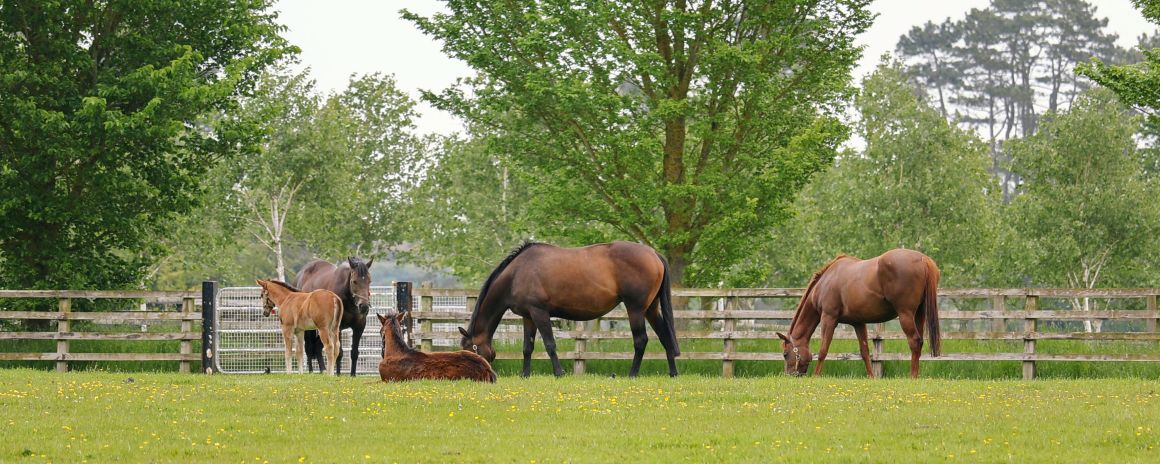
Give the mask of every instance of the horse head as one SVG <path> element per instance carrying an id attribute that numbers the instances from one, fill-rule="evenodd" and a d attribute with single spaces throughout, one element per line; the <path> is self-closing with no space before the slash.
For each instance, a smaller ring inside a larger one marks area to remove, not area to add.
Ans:
<path id="1" fill-rule="evenodd" d="M 459 330 L 462 335 L 461 344 L 461 348 L 467 351 L 471 351 L 481 356 L 490 363 L 494 362 L 496 357 L 496 353 L 490 342 L 484 338 L 481 334 L 473 337 L 463 328 L 459 326 Z"/>
<path id="2" fill-rule="evenodd" d="M 263 304 L 263 317 L 268 317 L 274 312 L 275 304 L 271 298 L 266 287 L 267 282 L 258 279 L 257 282 L 260 286 L 262 288 L 260 296 Z"/>
<path id="3" fill-rule="evenodd" d="M 349 257 L 347 262 L 350 267 L 350 273 L 348 277 L 348 285 L 350 292 L 361 315 L 364 317 L 369 313 L 371 300 L 370 295 L 371 280 L 369 270 L 370 267 L 373 262 L 373 258 L 369 261 L 365 263 L 354 257 Z"/>
<path id="4" fill-rule="evenodd" d="M 810 353 L 808 343 L 796 345 L 792 342 L 790 338 L 779 332 L 777 335 L 782 339 L 783 355 L 785 362 L 785 373 L 792 376 L 801 376 L 806 374 L 809 364 L 812 360 L 812 354 Z"/>

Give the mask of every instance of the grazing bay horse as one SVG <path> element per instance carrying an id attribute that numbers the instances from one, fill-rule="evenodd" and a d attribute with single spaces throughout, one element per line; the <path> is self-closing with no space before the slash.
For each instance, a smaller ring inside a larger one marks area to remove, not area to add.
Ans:
<path id="1" fill-rule="evenodd" d="M 339 322 L 342 312 L 342 304 L 338 296 L 329 290 L 317 290 L 310 292 L 301 292 L 285 283 L 277 281 L 256 280 L 262 288 L 263 316 L 268 317 L 277 305 L 285 349 L 285 365 L 287 373 L 292 373 L 292 358 L 295 353 L 299 361 L 299 373 L 305 373 L 304 332 L 308 329 L 315 329 L 320 335 L 323 351 L 331 366 L 335 366 L 335 359 L 340 350 L 339 337 Z M 337 371 L 326 371 L 330 375 L 335 375 Z"/>
<path id="2" fill-rule="evenodd" d="M 895 248 L 873 259 L 864 260 L 842 255 L 832 260 L 813 275 L 799 303 L 789 329 L 789 336 L 777 333 L 782 340 L 786 374 L 805 375 L 811 358 L 809 340 L 820 323 L 822 330 L 820 348 L 814 375 L 820 375 L 836 325 L 841 322 L 853 326 L 858 338 L 860 351 L 868 376 L 873 377 L 867 341 L 866 324 L 883 322 L 897 318 L 908 340 L 911 356 L 911 378 L 918 377 L 924 323 L 929 332 L 931 355 L 938 357 L 941 350 L 937 295 L 940 272 L 933 260 L 920 252 Z"/>
<path id="3" fill-rule="evenodd" d="M 351 376 L 356 375 L 360 341 L 366 325 L 366 319 L 370 309 L 370 291 L 371 281 L 369 269 L 374 259 L 365 262 L 355 257 L 351 257 L 337 265 L 321 260 L 314 261 L 308 264 L 297 274 L 297 286 L 303 291 L 322 289 L 331 290 L 342 300 L 343 308 L 340 329 L 352 328 L 351 359 Z M 317 352 L 318 335 L 309 331 L 306 336 L 307 353 Z M 341 372 L 342 350 L 339 344 L 338 354 L 334 368 L 335 372 Z M 319 359 L 320 371 L 327 369 L 326 365 Z"/>
<path id="4" fill-rule="evenodd" d="M 376 314 L 382 324 L 383 353 L 378 368 L 381 380 L 385 382 L 427 379 L 459 380 L 464 379 L 494 383 L 497 377 L 489 362 L 476 353 L 470 351 L 440 352 L 425 353 L 409 346 L 404 340 L 401 329 L 406 312 L 399 312 L 394 316 L 385 316 Z"/>
<path id="5" fill-rule="evenodd" d="M 578 248 L 562 248 L 542 243 L 527 242 L 513 251 L 493 271 L 482 286 L 467 328 L 460 328 L 462 348 L 478 353 L 491 363 L 497 357 L 491 341 L 503 315 L 508 309 L 523 318 L 524 333 L 523 356 L 523 376 L 529 376 L 535 333 L 539 331 L 557 377 L 563 375 L 552 330 L 551 317 L 580 321 L 592 320 L 608 313 L 621 302 L 625 304 L 633 337 L 635 353 L 629 375 L 637 376 L 647 341 L 645 319 L 649 322 L 665 349 L 671 377 L 677 375 L 675 359 L 680 353 L 674 326 L 668 262 L 649 246 L 621 241 Z"/>

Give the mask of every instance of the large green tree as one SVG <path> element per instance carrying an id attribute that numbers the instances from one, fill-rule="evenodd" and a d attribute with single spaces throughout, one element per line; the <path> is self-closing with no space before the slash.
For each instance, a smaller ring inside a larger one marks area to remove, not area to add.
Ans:
<path id="1" fill-rule="evenodd" d="M 849 90 L 849 74 L 862 52 L 853 40 L 872 23 L 866 0 L 725 1 L 491 0 L 470 2 L 447 1 L 448 12 L 426 17 L 404 11 L 404 16 L 444 45 L 444 52 L 467 63 L 479 72 L 479 78 L 429 97 L 434 103 L 498 134 L 489 146 L 530 189 L 527 216 L 538 237 L 575 244 L 617 238 L 632 239 L 655 247 L 669 259 L 675 281 L 691 285 L 717 285 L 724 270 L 755 248 L 759 235 L 786 218 L 788 205 L 811 174 L 825 167 L 848 132 L 838 118 Z"/>
<path id="2" fill-rule="evenodd" d="M 482 282 L 508 251 L 531 236 L 525 206 L 530 200 L 528 189 L 501 161 L 487 150 L 488 136 L 478 134 L 469 141 L 450 136 L 429 153 L 431 163 L 422 182 L 408 193 L 409 207 L 398 219 L 404 221 L 408 230 L 404 240 L 413 246 L 401 252 L 404 259 L 436 269 L 443 269 L 468 282 Z"/>
<path id="3" fill-rule="evenodd" d="M 927 101 L 925 93 L 910 82 L 905 70 L 899 64 L 883 64 L 865 80 L 855 105 L 860 115 L 859 134 L 866 144 L 862 151 L 850 151 L 838 159 L 834 168 L 813 178 L 797 203 L 798 217 L 777 229 L 763 258 L 752 264 L 775 285 L 803 286 L 812 271 L 840 253 L 868 259 L 894 247 L 920 250 L 933 258 L 942 269 L 946 286 L 977 286 L 985 279 L 989 265 L 988 257 L 1000 232 L 996 214 L 998 182 L 987 171 L 989 160 L 986 144 L 970 131 L 952 125 Z"/>
<path id="4" fill-rule="evenodd" d="M 314 256 L 334 261 L 350 255 L 375 256 L 381 245 L 396 242 L 400 232 L 402 192 L 409 190 L 417 174 L 414 165 L 424 147 L 413 126 L 414 102 L 396 86 L 393 77 L 374 74 L 351 79 L 346 89 L 330 95 L 321 95 L 306 71 L 294 72 L 281 65 L 264 75 L 253 97 L 245 99 L 235 117 L 263 127 L 263 135 L 251 152 L 219 164 L 209 175 L 214 189 L 208 192 L 206 207 L 196 212 L 197 227 L 175 237 L 172 258 L 164 258 L 159 270 L 170 280 L 188 284 L 190 272 L 227 277 L 240 275 L 232 269 L 244 269 L 254 274 L 289 279 L 296 268 Z"/>
<path id="5" fill-rule="evenodd" d="M 238 98 L 248 92 L 261 69 L 293 50 L 278 34 L 281 30 L 267 0 L 127 1 L 0 1 L 0 251 L 6 263 L 0 269 L 0 288 L 116 288 L 140 284 L 143 273 L 157 253 L 155 239 L 179 217 L 195 207 L 201 187 L 200 176 L 251 138 L 255 128 L 214 116 L 234 111 Z"/>
<path id="6" fill-rule="evenodd" d="M 899 40 L 896 51 L 915 70 L 915 79 L 924 86 L 945 116 L 964 126 L 976 129 L 990 142 L 992 151 L 992 171 L 1002 178 L 1005 199 L 1009 201 L 1019 180 L 1017 175 L 1004 169 L 1006 157 L 1002 143 L 1007 140 L 1035 134 L 1041 112 L 1065 110 L 1078 94 L 1091 84 L 1075 74 L 1074 66 L 1095 56 L 1114 63 L 1127 60 L 1127 52 L 1115 46 L 1116 35 L 1106 30 L 1107 19 L 1098 17 L 1096 7 L 1085 0 L 993 0 L 987 8 L 970 10 L 962 19 L 916 26 Z"/>
<path id="7" fill-rule="evenodd" d="M 1139 119 L 1133 116 L 1106 90 L 1098 89 L 1079 97 L 1069 112 L 1048 115 L 1036 136 L 1011 143 L 1012 170 L 1021 174 L 1026 181 L 1021 188 L 1022 192 L 1011 205 L 1011 216 L 1031 255 L 1022 268 L 1037 285 L 1082 288 L 1114 286 L 1151 286 L 1157 283 L 1156 272 L 1160 247 L 1160 189 L 1145 179 L 1145 172 L 1136 153 L 1135 135 L 1139 129 Z M 1076 302 L 1077 306 L 1088 308 L 1087 302 Z"/>
<path id="8" fill-rule="evenodd" d="M 1141 50 L 1145 59 L 1141 62 L 1114 66 L 1106 63 L 1098 57 L 1092 57 L 1091 62 L 1081 64 L 1078 68 L 1079 73 L 1087 76 L 1116 93 L 1125 103 L 1146 111 L 1154 118 L 1160 110 L 1160 48 L 1147 47 Z M 1160 24 L 1160 0 L 1132 0 L 1134 4 L 1151 23 Z"/>

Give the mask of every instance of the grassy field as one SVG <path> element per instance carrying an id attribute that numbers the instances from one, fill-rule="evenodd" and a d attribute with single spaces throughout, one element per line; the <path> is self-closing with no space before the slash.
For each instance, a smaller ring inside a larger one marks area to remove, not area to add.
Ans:
<path id="1" fill-rule="evenodd" d="M 497 384 L 430 382 L 385 384 L 362 378 L 291 375 L 215 376 L 145 373 L 79 372 L 64 374 L 25 369 L 0 369 L 0 426 L 0 462 L 538 462 L 893 462 L 903 459 L 909 462 L 1156 462 L 1160 457 L 1160 381 L 1135 379 L 1043 380 L 1036 381 L 923 379 L 795 378 L 776 376 L 727 380 L 705 376 L 612 378 L 606 376 L 501 378 Z"/>

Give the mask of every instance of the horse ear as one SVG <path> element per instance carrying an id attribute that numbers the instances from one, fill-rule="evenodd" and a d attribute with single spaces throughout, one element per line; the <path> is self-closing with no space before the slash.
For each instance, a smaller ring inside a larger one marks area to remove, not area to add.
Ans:
<path id="1" fill-rule="evenodd" d="M 355 267 L 354 257 L 348 257 L 347 262 L 352 268 Z"/>
<path id="2" fill-rule="evenodd" d="M 787 343 L 790 343 L 790 340 L 783 334 L 779 332 L 777 332 L 778 337 L 780 338 Z"/>
<path id="3" fill-rule="evenodd" d="M 464 336 L 462 337 L 468 338 L 469 336 L 465 329 L 461 327 L 458 327 L 459 332 Z"/>
<path id="4" fill-rule="evenodd" d="M 376 314 L 376 315 L 380 322 L 380 324 L 385 325 L 387 320 L 387 318 L 381 314 L 377 313 Z"/>
<path id="5" fill-rule="evenodd" d="M 399 323 L 403 323 L 407 315 L 408 314 L 404 311 L 399 311 L 396 316 L 395 315 L 397 321 L 399 321 Z"/>
<path id="6" fill-rule="evenodd" d="M 366 264 L 369 269 L 373 263 L 374 259 L 373 256 Z"/>

